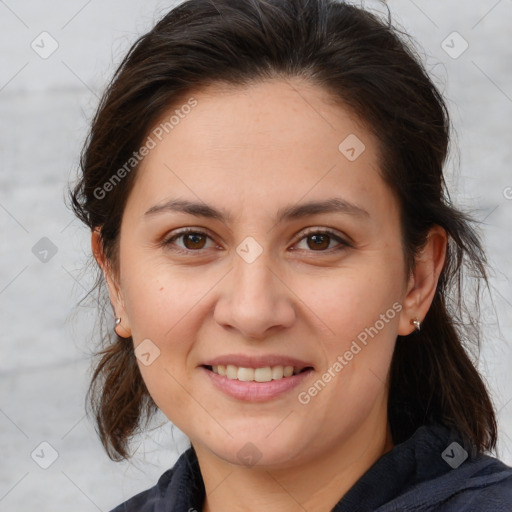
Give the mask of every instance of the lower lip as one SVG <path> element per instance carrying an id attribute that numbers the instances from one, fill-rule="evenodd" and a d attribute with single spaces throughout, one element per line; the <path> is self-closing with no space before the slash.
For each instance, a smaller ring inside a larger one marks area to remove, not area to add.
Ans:
<path id="1" fill-rule="evenodd" d="M 254 402 L 262 402 L 270 400 L 281 395 L 297 386 L 307 378 L 313 370 L 309 369 L 298 374 L 267 382 L 245 381 L 240 381 L 236 379 L 229 379 L 213 372 L 204 367 L 200 367 L 208 376 L 216 387 L 223 392 L 228 395 L 239 400 Z"/>

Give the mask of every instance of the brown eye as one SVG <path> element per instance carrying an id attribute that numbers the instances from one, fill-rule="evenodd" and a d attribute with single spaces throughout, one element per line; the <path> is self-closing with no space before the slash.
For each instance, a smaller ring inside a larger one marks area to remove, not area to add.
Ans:
<path id="1" fill-rule="evenodd" d="M 197 252 L 205 248 L 208 239 L 212 238 L 205 233 L 200 231 L 189 229 L 180 232 L 165 240 L 161 243 L 164 247 L 168 247 L 177 252 Z M 181 241 L 181 244 L 176 244 L 176 241 Z"/>
<path id="2" fill-rule="evenodd" d="M 183 237 L 183 241 L 186 248 L 191 250 L 198 249 L 202 249 L 205 244 L 205 237 L 198 233 L 187 233 L 189 234 L 180 235 Z"/>
<path id="3" fill-rule="evenodd" d="M 329 231 L 309 231 L 299 242 L 299 244 L 306 240 L 306 247 L 301 248 L 299 247 L 300 250 L 305 250 L 311 252 L 329 252 L 330 250 L 337 251 L 351 246 L 349 243 L 333 232 Z M 331 243 L 333 240 L 338 243 L 336 247 L 330 247 Z"/>
<path id="4" fill-rule="evenodd" d="M 313 242 L 310 244 L 308 242 L 308 247 L 315 250 L 320 249 L 327 249 L 329 245 L 330 240 L 331 236 L 324 234 L 317 234 L 313 235 L 310 235 L 307 237 L 305 237 Z"/>

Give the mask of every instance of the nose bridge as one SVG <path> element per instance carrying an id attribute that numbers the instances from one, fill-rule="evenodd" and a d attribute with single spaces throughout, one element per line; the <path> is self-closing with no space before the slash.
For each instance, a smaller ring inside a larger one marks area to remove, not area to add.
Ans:
<path id="1" fill-rule="evenodd" d="M 279 275 L 279 262 L 274 262 L 270 251 L 267 251 L 253 239 L 245 239 L 237 248 L 233 261 L 233 270 L 216 309 L 215 315 L 218 323 L 235 328 L 246 336 L 255 338 L 263 336 L 266 331 L 272 327 L 283 327 L 291 325 L 295 314 L 290 294 Z"/>
<path id="2" fill-rule="evenodd" d="M 274 281 L 276 272 L 275 267 L 275 262 L 272 262 L 267 250 L 258 255 L 255 255 L 254 250 L 251 246 L 245 255 L 240 253 L 248 247 L 240 244 L 233 262 L 234 266 L 234 276 L 233 291 L 235 295 L 238 295 L 238 301 L 242 303 L 244 302 L 262 301 L 270 303 L 275 302 L 275 285 Z M 250 259 L 245 259 L 247 255 Z"/>

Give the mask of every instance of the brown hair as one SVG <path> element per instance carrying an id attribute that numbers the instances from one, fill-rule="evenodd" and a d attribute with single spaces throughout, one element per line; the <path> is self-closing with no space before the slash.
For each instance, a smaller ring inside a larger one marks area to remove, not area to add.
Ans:
<path id="1" fill-rule="evenodd" d="M 479 346 L 478 297 L 474 316 L 468 318 L 463 288 L 465 269 L 480 283 L 487 283 L 484 252 L 468 217 L 452 206 L 442 177 L 449 144 L 449 118 L 445 103 L 412 48 L 397 29 L 370 12 L 333 0 L 188 0 L 167 13 L 151 31 L 139 38 L 121 63 L 100 102 L 81 156 L 81 178 L 70 193 L 74 212 L 90 229 L 101 228 L 101 241 L 106 257 L 115 270 L 120 225 L 126 201 L 134 182 L 137 165 L 105 193 L 105 183 L 132 157 L 162 113 L 199 88 L 216 82 L 241 86 L 271 78 L 301 77 L 323 88 L 356 113 L 380 140 L 381 174 L 396 196 L 400 205 L 404 250 L 409 271 L 413 268 L 415 255 L 425 242 L 428 229 L 437 224 L 449 233 L 447 257 L 432 304 L 420 330 L 407 338 L 398 337 L 392 362 L 388 411 L 394 443 L 402 442 L 424 423 L 435 420 L 456 429 L 464 439 L 478 449 L 495 449 L 497 434 L 495 412 L 485 386 L 465 349 Z M 103 334 L 104 349 L 99 351 L 87 399 L 95 415 L 99 436 L 111 460 L 129 458 L 128 441 L 157 409 L 142 380 L 131 341 L 116 337 L 110 330 Z M 104 305 L 108 304 L 101 271 L 95 284 Z"/>

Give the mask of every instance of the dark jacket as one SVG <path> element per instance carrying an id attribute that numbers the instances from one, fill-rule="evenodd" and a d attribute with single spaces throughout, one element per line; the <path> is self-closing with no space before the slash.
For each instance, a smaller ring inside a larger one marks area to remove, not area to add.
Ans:
<path id="1" fill-rule="evenodd" d="M 495 458 L 482 454 L 476 454 L 464 449 L 461 439 L 451 431 L 441 425 L 421 426 L 408 440 L 394 446 L 392 450 L 381 457 L 353 486 L 332 510 L 336 512 L 425 512 L 429 511 L 444 512 L 512 512 L 512 468 Z M 173 467 L 165 472 L 154 487 L 142 492 L 115 508 L 112 512 L 201 512 L 204 499 L 204 486 L 194 449 L 190 448 L 182 454 Z"/>

